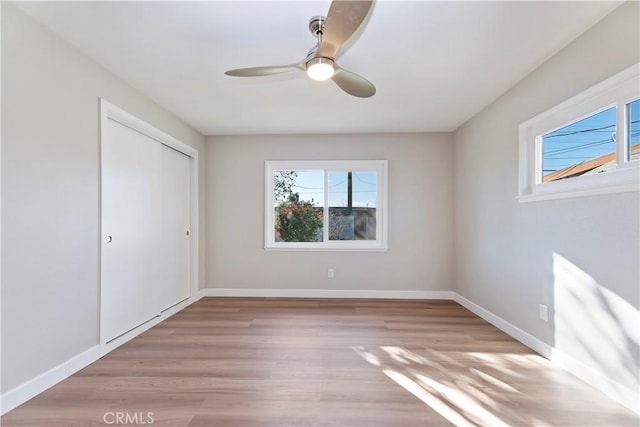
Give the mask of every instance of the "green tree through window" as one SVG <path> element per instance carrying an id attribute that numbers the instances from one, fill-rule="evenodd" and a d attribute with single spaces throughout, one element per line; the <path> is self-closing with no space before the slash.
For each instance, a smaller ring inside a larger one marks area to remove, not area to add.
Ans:
<path id="1" fill-rule="evenodd" d="M 323 219 L 322 214 L 310 201 L 299 201 L 299 193 L 293 193 L 289 195 L 288 200 L 280 203 L 277 210 L 276 223 L 276 230 L 282 240 L 286 242 L 312 242 L 322 240 L 321 233 L 323 225 Z"/>

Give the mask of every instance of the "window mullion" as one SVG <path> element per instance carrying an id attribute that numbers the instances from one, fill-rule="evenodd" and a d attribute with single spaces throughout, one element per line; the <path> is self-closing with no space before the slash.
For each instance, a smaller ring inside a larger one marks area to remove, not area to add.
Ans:
<path id="1" fill-rule="evenodd" d="M 327 243 L 329 240 L 329 211 L 328 190 L 329 186 L 328 183 L 328 173 L 327 169 L 324 169 L 324 185 L 323 218 L 323 242 Z"/>
<path id="2" fill-rule="evenodd" d="M 382 234 L 383 232 L 383 222 L 386 214 L 384 205 L 383 200 L 383 172 L 379 166 L 376 170 L 377 178 L 376 182 L 377 188 L 376 209 L 377 213 L 376 222 L 376 239 L 383 240 Z"/>
<path id="3" fill-rule="evenodd" d="M 627 151 L 627 141 L 628 135 L 626 123 L 627 111 L 626 103 L 618 101 L 616 105 L 617 109 L 616 124 L 616 160 L 618 167 L 623 167 L 629 158 Z"/>
<path id="4" fill-rule="evenodd" d="M 275 241 L 275 217 L 274 184 L 274 172 L 270 165 L 265 166 L 265 202 L 266 206 L 265 223 L 265 248 L 270 246 Z"/>
<path id="5" fill-rule="evenodd" d="M 537 134 L 534 141 L 534 157 L 533 155 L 534 163 L 533 169 L 534 175 L 532 182 L 533 185 L 537 185 L 542 184 L 543 172 L 543 159 L 542 136 Z"/>

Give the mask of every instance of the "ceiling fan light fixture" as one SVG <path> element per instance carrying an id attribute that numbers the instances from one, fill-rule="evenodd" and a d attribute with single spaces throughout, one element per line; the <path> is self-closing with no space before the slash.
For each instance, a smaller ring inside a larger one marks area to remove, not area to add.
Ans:
<path id="1" fill-rule="evenodd" d="M 310 60 L 306 63 L 306 70 L 309 77 L 314 80 L 319 81 L 323 81 L 328 79 L 332 77 L 335 71 L 334 67 L 334 63 L 330 58 L 317 57 Z"/>

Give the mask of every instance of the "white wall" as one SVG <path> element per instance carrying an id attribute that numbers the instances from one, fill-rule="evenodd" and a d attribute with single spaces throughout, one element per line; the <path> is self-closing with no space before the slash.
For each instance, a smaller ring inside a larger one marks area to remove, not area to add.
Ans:
<path id="1" fill-rule="evenodd" d="M 637 192 L 528 203 L 519 203 L 516 199 L 518 183 L 518 125 L 523 122 L 639 61 L 638 2 L 633 2 L 620 7 L 455 132 L 455 288 L 458 293 L 553 347 L 575 370 L 583 370 L 592 383 L 620 399 L 638 398 L 640 300 L 639 289 L 639 196 Z M 538 304 L 549 305 L 551 318 L 547 324 L 538 319 Z"/>
<path id="2" fill-rule="evenodd" d="M 357 135 L 289 135 L 209 137 L 207 153 L 207 288 L 250 289 L 386 290 L 391 291 L 450 291 L 452 284 L 452 153 L 450 134 L 361 134 Z M 328 252 L 276 252 L 264 250 L 264 161 L 282 159 L 388 159 L 389 251 L 380 253 Z M 335 268 L 335 278 L 327 279 L 327 268 Z"/>
<path id="3" fill-rule="evenodd" d="M 8 3 L 2 2 L 2 322 L 2 393 L 6 392 L 84 351 L 98 343 L 99 267 L 99 96 L 104 98 L 200 151 L 201 241 L 204 241 L 205 220 L 204 209 L 204 137 L 124 83 Z M 204 244 L 201 248 L 201 288 L 204 277 Z"/>

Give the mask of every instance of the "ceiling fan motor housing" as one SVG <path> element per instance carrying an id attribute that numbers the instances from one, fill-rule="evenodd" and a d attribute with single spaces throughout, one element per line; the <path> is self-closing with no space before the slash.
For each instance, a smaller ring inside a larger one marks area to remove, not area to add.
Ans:
<path id="1" fill-rule="evenodd" d="M 311 18 L 309 22 L 309 29 L 314 37 L 317 37 L 322 34 L 323 30 L 324 30 L 324 26 L 326 19 L 326 17 L 318 15 Z"/>

